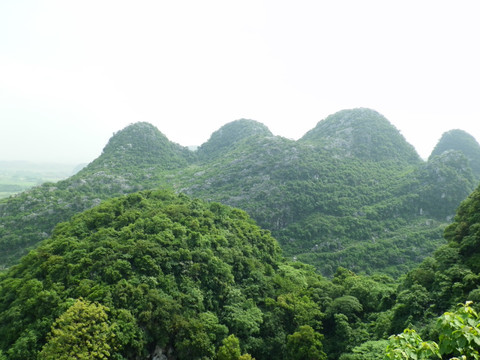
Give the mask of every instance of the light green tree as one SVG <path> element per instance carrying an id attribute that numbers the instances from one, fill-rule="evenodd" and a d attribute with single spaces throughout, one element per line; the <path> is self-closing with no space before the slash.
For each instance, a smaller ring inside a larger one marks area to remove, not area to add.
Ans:
<path id="1" fill-rule="evenodd" d="M 239 339 L 235 335 L 231 334 L 226 338 L 222 341 L 222 346 L 219 347 L 216 358 L 218 360 L 238 360 L 241 354 Z"/>
<path id="2" fill-rule="evenodd" d="M 100 304 L 87 301 L 82 299 L 77 299 L 55 322 L 47 338 L 47 342 L 43 347 L 37 358 L 41 360 L 94 359 L 109 359 L 114 349 L 114 343 L 115 337 L 113 328 L 109 323 L 107 314 L 108 308 Z"/>
<path id="3" fill-rule="evenodd" d="M 389 338 L 389 343 L 386 349 L 385 359 L 392 360 L 409 360 L 443 358 L 446 356 L 453 356 L 450 360 L 469 359 L 480 360 L 480 318 L 478 314 L 471 306 L 472 302 L 468 301 L 464 304 L 460 304 L 456 312 L 446 312 L 437 320 L 437 327 L 439 334 L 438 343 L 433 341 L 423 341 L 420 336 L 413 330 L 409 329 L 405 329 L 403 333 L 398 335 L 394 335 Z"/>
<path id="4" fill-rule="evenodd" d="M 241 352 L 239 340 L 235 335 L 231 334 L 226 338 L 222 342 L 222 346 L 219 347 L 216 357 L 216 360 L 255 360 L 249 353 L 241 355 L 240 356 Z"/>

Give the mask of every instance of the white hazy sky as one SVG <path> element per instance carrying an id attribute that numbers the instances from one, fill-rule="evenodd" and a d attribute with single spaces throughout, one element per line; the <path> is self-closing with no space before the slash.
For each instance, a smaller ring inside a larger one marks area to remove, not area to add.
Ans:
<path id="1" fill-rule="evenodd" d="M 0 160 L 22 160 L 68 162 L 89 162 L 98 156 L 112 134 L 133 122 L 149 121 L 172 141 L 185 145 L 200 145 L 223 124 L 241 118 L 250 118 L 265 123 L 274 134 L 297 139 L 328 115 L 347 108 L 368 107 L 377 110 L 389 119 L 424 158 L 428 156 L 443 132 L 458 127 L 480 139 L 480 0 L 408 0 L 264 1 L 194 0 L 190 1 L 52 0 L 45 1 L 1 0 L 0 5 Z"/>

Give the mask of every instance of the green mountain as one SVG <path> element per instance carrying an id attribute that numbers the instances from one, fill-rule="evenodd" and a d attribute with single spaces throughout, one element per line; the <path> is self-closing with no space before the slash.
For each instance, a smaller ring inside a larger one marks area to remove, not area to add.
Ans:
<path id="1" fill-rule="evenodd" d="M 251 355 L 258 359 L 382 359 L 386 344 L 384 338 L 406 323 L 415 324 L 425 338 L 430 333 L 437 335 L 430 320 L 456 303 L 468 299 L 480 302 L 479 232 L 480 192 L 479 187 L 460 206 L 454 222 L 444 231 L 448 243 L 408 274 L 397 291 L 393 282 L 385 276 L 363 277 L 339 267 L 331 281 L 325 280 L 306 265 L 286 262 L 281 256 L 279 246 L 269 233 L 255 225 L 245 212 L 216 203 L 210 203 L 165 191 L 145 191 L 109 200 L 56 226 L 51 237 L 43 241 L 16 265 L 0 274 L 0 358 L 5 360 L 67 358 L 87 358 L 138 359 L 165 356 L 178 359 L 252 359 Z"/>
<path id="2" fill-rule="evenodd" d="M 419 181 L 419 202 L 422 212 L 439 219 L 444 218 L 449 222 L 453 217 L 452 209 L 456 209 L 463 194 L 469 194 L 473 189 L 476 182 L 469 162 L 462 152 L 458 151 L 448 150 L 439 155 L 431 157 L 427 163 L 420 168 L 416 175 Z"/>
<path id="3" fill-rule="evenodd" d="M 441 155 L 444 151 L 454 150 L 462 152 L 469 161 L 473 172 L 478 180 L 480 177 L 480 146 L 473 136 L 462 130 L 456 129 L 444 133 L 432 152 L 429 159 L 431 159 L 435 156 Z"/>
<path id="4" fill-rule="evenodd" d="M 407 356 L 408 359 L 441 357 L 446 358 L 456 355 L 455 359 L 467 354 L 467 358 L 475 358 L 478 354 L 480 294 L 480 186 L 460 204 L 453 222 L 445 230 L 444 236 L 447 243 L 436 250 L 432 257 L 428 257 L 419 265 L 404 276 L 394 296 L 391 308 L 382 314 L 382 318 L 389 320 L 389 334 L 400 334 L 390 338 L 389 345 L 398 352 L 408 348 L 415 353 Z M 349 353 L 343 353 L 341 360 L 379 359 L 392 358 L 393 353 L 388 357 L 383 356 L 388 343 L 383 340 L 365 342 L 351 349 Z M 435 339 L 439 345 L 435 348 L 441 353 L 434 356 L 428 355 L 429 345 L 421 339 Z"/>
<path id="5" fill-rule="evenodd" d="M 94 358 L 143 359 L 164 354 L 176 359 L 212 359 L 217 352 L 227 352 L 229 341 L 237 344 L 233 350 L 251 353 L 257 359 L 290 359 L 289 355 L 297 350 L 297 345 L 287 340 L 287 335 L 293 335 L 299 330 L 312 337 L 310 353 L 324 359 L 321 333 L 322 305 L 316 294 L 330 294 L 324 287 L 329 285 L 305 265 L 288 265 L 281 257 L 279 246 L 269 233 L 255 225 L 245 212 L 215 203 L 209 203 L 164 191 L 146 191 L 109 200 L 94 208 L 75 216 L 69 222 L 58 224 L 51 236 L 0 277 L 0 357 L 8 359 Z"/>
<path id="6" fill-rule="evenodd" d="M 207 200 L 219 202 L 243 209 L 264 228 L 269 229 L 279 241 L 286 256 L 293 260 L 302 260 L 315 266 L 323 275 L 332 276 L 339 265 L 361 273 L 382 272 L 397 276 L 412 268 L 444 242 L 441 235 L 444 227 L 453 217 L 456 206 L 474 189 L 474 180 L 468 162 L 462 154 L 448 154 L 423 162 L 401 135 L 381 114 L 369 109 L 343 110 L 321 121 L 300 140 L 295 141 L 272 135 L 264 125 L 252 120 L 238 120 L 221 127 L 195 153 L 171 142 L 152 125 L 145 123 L 136 123 L 115 134 L 105 148 L 101 156 L 73 177 L 54 184 L 46 184 L 12 198 L 0 201 L 0 263 L 5 266 L 15 263 L 26 250 L 50 235 L 55 224 L 69 219 L 72 215 L 98 204 L 105 199 L 145 189 L 167 188 Z"/>
<path id="7" fill-rule="evenodd" d="M 70 221 L 58 224 L 50 237 L 44 240 L 17 264 L 0 274 L 0 360 L 71 358 L 96 359 L 148 359 L 165 357 L 173 359 L 213 359 L 264 360 L 337 359 L 354 346 L 366 340 L 376 340 L 384 335 L 390 324 L 385 315 L 393 301 L 395 283 L 386 276 L 367 278 L 340 268 L 331 281 L 324 279 L 311 267 L 298 262 L 288 263 L 280 254 L 280 247 L 267 230 L 260 229 L 244 211 L 216 203 L 204 201 L 162 190 L 140 192 L 107 200 L 95 207 L 74 216 Z"/>
<path id="8" fill-rule="evenodd" d="M 344 110 L 325 119 L 298 141 L 289 140 L 266 133 L 253 133 L 219 152 L 220 156 L 201 167 L 191 167 L 179 172 L 174 182 L 176 190 L 206 199 L 217 201 L 244 209 L 263 227 L 269 229 L 280 242 L 286 256 L 315 265 L 323 274 L 331 276 L 339 265 L 355 271 L 371 273 L 377 271 L 397 275 L 411 268 L 443 242 L 442 235 L 443 227 L 454 215 L 456 206 L 473 190 L 475 184 L 470 170 L 457 171 L 462 162 L 449 161 L 445 156 L 427 163 L 422 162 L 412 147 L 386 119 L 375 111 L 365 109 Z"/>

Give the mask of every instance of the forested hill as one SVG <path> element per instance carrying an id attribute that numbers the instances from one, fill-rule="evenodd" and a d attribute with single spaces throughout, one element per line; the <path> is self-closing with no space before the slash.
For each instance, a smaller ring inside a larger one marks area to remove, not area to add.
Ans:
<path id="1" fill-rule="evenodd" d="M 56 223 L 67 220 L 74 214 L 91 207 L 108 198 L 144 189 L 169 188 L 207 200 L 220 202 L 246 210 L 262 227 L 269 229 L 280 242 L 286 256 L 312 264 L 325 275 L 331 276 L 339 265 L 360 272 L 382 272 L 397 276 L 411 268 L 444 242 L 441 236 L 443 228 L 451 219 L 459 203 L 473 190 L 475 183 L 467 157 L 461 152 L 445 152 L 424 163 L 401 135 L 383 116 L 370 109 L 343 110 L 323 120 L 298 142 L 273 135 L 264 125 L 252 120 L 237 120 L 222 127 L 195 152 L 172 143 L 151 124 L 136 123 L 115 134 L 105 148 L 101 156 L 72 178 L 53 184 L 46 184 L 12 198 L 0 201 L 0 264 L 5 265 L 15 263 L 26 250 L 48 236 Z"/>
<path id="2" fill-rule="evenodd" d="M 160 356 L 161 350 L 178 359 L 211 359 L 230 333 L 232 341 L 241 340 L 242 349 L 254 353 L 257 359 L 284 358 L 286 335 L 295 331 L 301 324 L 317 337 L 318 354 L 323 354 L 320 333 L 320 307 L 307 298 L 296 302 L 302 312 L 294 311 L 282 315 L 283 309 L 275 298 L 294 289 L 310 288 L 306 283 L 308 272 L 293 268 L 282 261 L 278 245 L 267 231 L 259 229 L 244 212 L 215 203 L 207 203 L 163 191 L 137 193 L 107 201 L 93 209 L 75 216 L 70 222 L 59 224 L 50 239 L 45 241 L 3 276 L 0 285 L 0 358 L 3 350 L 9 359 L 95 358 L 142 359 Z M 285 321 L 291 315 L 299 317 L 298 321 Z M 304 284 L 297 284 L 296 275 L 304 278 Z M 51 327 L 59 330 L 48 335 Z"/>
<path id="3" fill-rule="evenodd" d="M 52 235 L 14 266 L 0 276 L 0 359 L 16 360 L 33 359 L 151 359 L 163 356 L 179 360 L 202 359 L 275 360 L 334 359 L 361 340 L 376 339 L 385 331 L 384 323 L 369 335 L 362 328 L 375 329 L 381 312 L 387 308 L 394 290 L 389 278 L 368 279 L 343 270 L 339 271 L 333 283 L 322 278 L 312 268 L 300 263 L 288 263 L 281 257 L 279 247 L 268 231 L 260 229 L 245 212 L 216 203 L 209 203 L 167 191 L 156 190 L 141 192 L 109 200 L 94 208 L 74 216 L 70 221 L 57 225 Z M 351 334 L 361 335 L 355 340 Z"/>
<path id="4" fill-rule="evenodd" d="M 456 129 L 444 133 L 430 155 L 430 159 L 436 156 L 440 155 L 446 151 L 460 151 L 468 159 L 473 172 L 477 179 L 480 179 L 480 146 L 473 136 L 462 130 Z"/>
<path id="5" fill-rule="evenodd" d="M 478 358 L 479 354 L 480 299 L 480 186 L 459 206 L 454 222 L 445 229 L 446 244 L 437 249 L 432 257 L 426 258 L 421 264 L 404 276 L 396 294 L 393 306 L 382 315 L 384 319 L 389 319 L 389 333 L 397 334 L 402 333 L 390 341 L 398 349 L 407 350 L 405 359 L 426 358 L 457 359 L 461 358 L 470 359 Z M 400 357 L 383 357 L 382 352 L 387 344 L 384 340 L 366 342 L 353 349 L 351 354 L 344 354 L 341 360 L 356 360 L 395 359 Z M 428 350 L 432 340 L 438 342 L 436 357 Z M 405 328 L 414 329 L 404 331 Z"/>
<path id="6" fill-rule="evenodd" d="M 0 360 L 40 359 L 154 359 L 163 356 L 173 359 L 304 360 L 379 360 L 384 359 L 388 336 L 413 326 L 423 338 L 438 338 L 440 328 L 450 325 L 436 321 L 439 315 L 468 299 L 480 304 L 479 227 L 480 187 L 461 204 L 454 222 L 444 231 L 448 243 L 403 277 L 400 287 L 387 276 L 360 276 L 340 267 L 331 281 L 323 278 L 311 267 L 298 262 L 288 262 L 281 256 L 279 246 L 267 230 L 262 230 L 241 210 L 161 190 L 140 192 L 108 200 L 57 225 L 51 237 L 43 241 L 16 265 L 0 274 Z M 467 327 L 453 334 L 451 344 L 445 353 L 456 355 L 463 347 L 476 351 L 478 334 Z M 426 350 L 423 345 L 407 338 L 401 345 L 415 352 Z M 444 316 L 455 321 L 455 328 L 463 328 L 462 318 Z M 479 317 L 469 312 L 469 324 L 474 320 L 478 329 Z"/>

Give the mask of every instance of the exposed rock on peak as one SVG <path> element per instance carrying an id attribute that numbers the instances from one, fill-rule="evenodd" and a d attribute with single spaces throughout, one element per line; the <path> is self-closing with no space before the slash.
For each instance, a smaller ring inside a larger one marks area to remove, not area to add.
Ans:
<path id="1" fill-rule="evenodd" d="M 360 108 L 356 109 L 343 110 L 336 113 L 319 122 L 316 127 L 305 134 L 300 141 L 314 143 L 326 149 L 334 152 L 339 156 L 354 156 L 362 159 L 375 161 L 392 160 L 411 163 L 419 162 L 420 159 L 414 148 L 408 143 L 400 133 L 384 116 L 373 110 L 365 108 Z"/>

